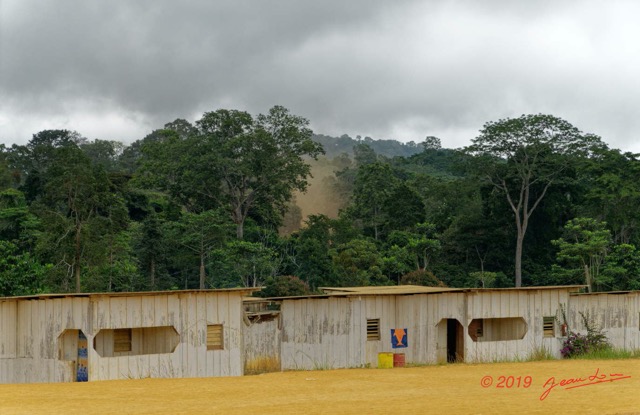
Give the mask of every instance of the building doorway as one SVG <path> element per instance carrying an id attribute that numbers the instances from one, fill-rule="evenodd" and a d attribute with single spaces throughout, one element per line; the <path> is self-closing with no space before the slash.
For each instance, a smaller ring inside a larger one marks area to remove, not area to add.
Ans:
<path id="1" fill-rule="evenodd" d="M 67 329 L 58 337 L 59 353 L 59 359 L 72 362 L 72 372 L 71 376 L 74 381 L 80 382 L 84 382 L 88 381 L 88 340 L 82 330 L 74 329 Z"/>
<path id="2" fill-rule="evenodd" d="M 447 319 L 447 363 L 464 362 L 464 331 L 463 327 L 457 319 Z"/>
<path id="3" fill-rule="evenodd" d="M 437 338 L 436 351 L 436 361 L 439 363 L 445 363 L 464 362 L 464 329 L 461 323 L 456 318 L 445 318 L 440 320 L 436 327 Z"/>

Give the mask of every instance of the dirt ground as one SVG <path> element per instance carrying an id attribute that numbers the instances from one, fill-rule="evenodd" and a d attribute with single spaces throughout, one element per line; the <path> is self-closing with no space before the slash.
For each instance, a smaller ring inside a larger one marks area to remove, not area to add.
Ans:
<path id="1" fill-rule="evenodd" d="M 357 369 L 322 371 L 298 371 L 231 378 L 170 379 L 150 379 L 60 384 L 0 385 L 0 414 L 184 414 L 439 414 L 623 414 L 640 413 L 640 360 L 617 360 L 595 361 L 573 360 L 523 363 L 465 364 L 386 369 Z"/>

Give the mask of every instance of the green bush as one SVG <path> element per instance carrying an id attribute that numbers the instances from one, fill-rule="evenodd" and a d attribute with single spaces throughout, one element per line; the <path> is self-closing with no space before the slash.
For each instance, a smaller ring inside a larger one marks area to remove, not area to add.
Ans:
<path id="1" fill-rule="evenodd" d="M 296 276 L 287 275 L 285 276 L 276 276 L 267 278 L 265 285 L 265 287 L 257 294 L 262 297 L 276 297 L 309 295 L 311 292 L 307 283 Z"/>
<path id="2" fill-rule="evenodd" d="M 561 349 L 561 353 L 564 358 L 571 358 L 604 350 L 611 349 L 611 345 L 601 328 L 597 327 L 594 322 L 590 319 L 584 313 L 580 313 L 587 331 L 587 334 L 582 334 L 571 331 L 566 339 L 563 343 L 563 348 Z"/>

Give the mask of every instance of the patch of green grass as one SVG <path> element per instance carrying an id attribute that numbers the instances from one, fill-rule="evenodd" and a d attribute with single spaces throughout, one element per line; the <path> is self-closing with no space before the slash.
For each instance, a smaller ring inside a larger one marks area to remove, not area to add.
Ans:
<path id="1" fill-rule="evenodd" d="M 545 347 L 538 347 L 531 352 L 525 361 L 536 361 L 553 360 L 557 360 L 557 358 Z"/>
<path id="2" fill-rule="evenodd" d="M 604 360 L 611 359 L 635 359 L 640 358 L 640 350 L 628 350 L 616 348 L 609 347 L 605 347 L 592 350 L 583 354 L 577 355 L 572 359 Z"/>

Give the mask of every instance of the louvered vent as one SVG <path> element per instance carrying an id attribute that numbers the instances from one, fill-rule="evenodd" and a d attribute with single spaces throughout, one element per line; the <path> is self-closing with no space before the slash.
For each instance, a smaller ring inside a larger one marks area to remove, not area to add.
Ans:
<path id="1" fill-rule="evenodd" d="M 368 342 L 369 340 L 373 341 L 380 340 L 380 320 L 378 319 L 367 319 L 367 338 Z"/>
<path id="2" fill-rule="evenodd" d="M 207 350 L 222 350 L 224 342 L 223 341 L 223 324 L 215 324 L 213 325 L 207 325 Z"/>
<path id="3" fill-rule="evenodd" d="M 555 337 L 555 318 L 553 317 L 543 317 L 543 329 L 544 337 Z"/>
<path id="4" fill-rule="evenodd" d="M 114 343 L 113 352 L 127 352 L 132 351 L 132 332 L 130 328 L 125 329 L 115 329 L 113 332 L 114 339 Z"/>

